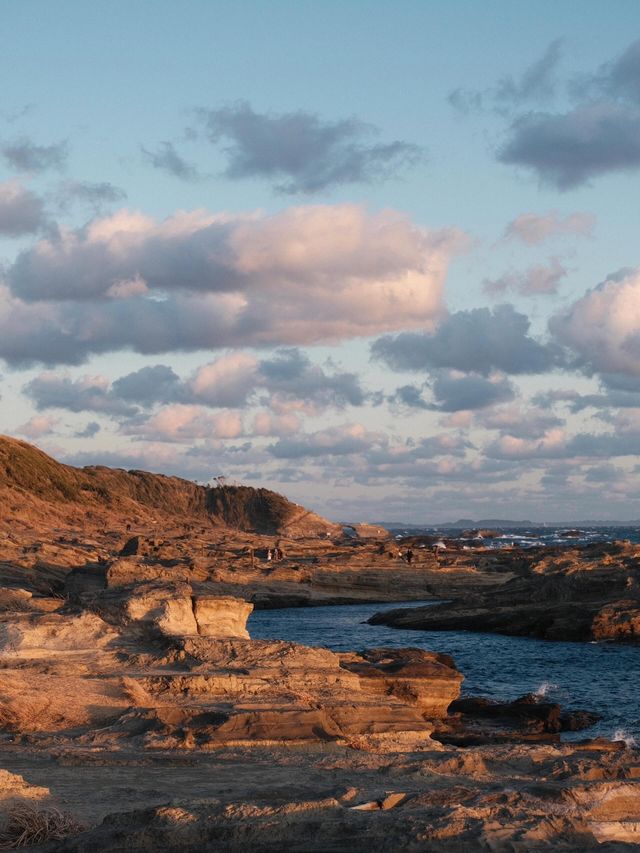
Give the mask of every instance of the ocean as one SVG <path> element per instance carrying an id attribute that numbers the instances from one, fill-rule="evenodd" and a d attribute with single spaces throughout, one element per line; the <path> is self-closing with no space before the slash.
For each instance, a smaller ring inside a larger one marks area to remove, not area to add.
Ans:
<path id="1" fill-rule="evenodd" d="M 564 739 L 574 740 L 598 735 L 640 743 L 640 647 L 603 643 L 554 642 L 527 638 L 468 632 L 431 632 L 397 629 L 381 625 L 370 625 L 365 621 L 377 611 L 400 608 L 403 604 L 368 604 L 256 611 L 249 618 L 248 629 L 253 639 L 281 639 L 312 646 L 325 647 L 335 651 L 360 650 L 369 647 L 415 647 L 451 654 L 464 677 L 462 695 L 479 695 L 498 700 L 511 700 L 526 693 L 536 693 L 567 708 L 593 710 L 602 715 L 602 721 L 584 732 L 562 734 Z M 435 603 L 431 602 L 405 602 L 406 607 Z"/>

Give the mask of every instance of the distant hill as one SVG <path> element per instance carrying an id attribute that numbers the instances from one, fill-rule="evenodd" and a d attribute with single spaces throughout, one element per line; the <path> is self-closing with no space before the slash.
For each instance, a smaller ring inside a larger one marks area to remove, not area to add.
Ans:
<path id="1" fill-rule="evenodd" d="M 173 522 L 211 522 L 247 532 L 288 536 L 315 535 L 341 532 L 339 526 L 267 489 L 242 486 L 201 486 L 184 479 L 136 470 L 127 471 L 100 466 L 77 468 L 60 463 L 33 445 L 7 436 L 0 436 L 0 491 L 1 521 L 6 528 L 20 519 L 33 523 L 40 517 L 51 523 L 57 520 L 61 523 L 87 516 L 104 519 L 104 523 L 123 523 L 140 519 Z"/>
<path id="2" fill-rule="evenodd" d="M 448 522 L 416 524 L 397 521 L 393 522 L 376 522 L 389 530 L 439 529 L 463 530 L 483 528 L 495 528 L 509 530 L 540 528 L 548 527 L 553 528 L 621 527 L 631 527 L 640 526 L 640 520 L 597 520 L 592 519 L 582 520 L 559 521 L 551 523 L 527 520 L 515 520 L 490 518 L 477 520 L 465 518 L 461 518 L 456 521 Z"/>

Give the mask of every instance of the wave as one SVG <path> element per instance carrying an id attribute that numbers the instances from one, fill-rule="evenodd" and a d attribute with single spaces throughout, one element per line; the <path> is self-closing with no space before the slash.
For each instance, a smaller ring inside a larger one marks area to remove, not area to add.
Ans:
<path id="1" fill-rule="evenodd" d="M 617 728 L 614 732 L 612 736 L 612 741 L 621 741 L 625 742 L 626 746 L 630 748 L 634 748 L 637 744 L 635 737 L 622 728 Z"/>

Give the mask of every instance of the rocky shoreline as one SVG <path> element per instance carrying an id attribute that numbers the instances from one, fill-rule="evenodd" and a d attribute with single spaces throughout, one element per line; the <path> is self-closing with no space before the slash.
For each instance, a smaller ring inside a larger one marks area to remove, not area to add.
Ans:
<path id="1" fill-rule="evenodd" d="M 420 629 L 428 619 L 485 630 L 493 617 L 493 630 L 557 638 L 605 632 L 614 640 L 637 641 L 638 548 L 627 543 L 565 550 L 464 549 L 451 542 L 445 553 L 436 553 L 425 539 L 396 543 L 377 530 L 343 531 L 279 497 L 244 489 L 211 497 L 191 484 L 136 472 L 78 472 L 35 454 L 19 442 L 0 446 L 0 495 L 7 510 L 0 520 L 0 849 L 24 844 L 43 851 L 255 851 L 469 851 L 632 850 L 640 844 L 640 754 L 628 744 L 588 738 L 589 708 L 569 715 L 556 705 L 528 696 L 507 704 L 461 697 L 462 674 L 448 655 L 408 648 L 379 648 L 336 653 L 286 642 L 249 639 L 246 624 L 251 608 L 370 601 L 448 599 L 435 607 L 386 614 L 385 618 Z M 585 740 L 564 744 L 560 732 L 585 729 Z M 416 557 L 410 565 L 397 554 L 410 546 Z"/>
<path id="2" fill-rule="evenodd" d="M 580 548 L 511 550 L 507 552 L 516 571 L 503 585 L 488 592 L 473 588 L 462 595 L 452 595 L 453 600 L 426 608 L 412 608 L 375 614 L 369 621 L 373 624 L 384 624 L 407 629 L 485 631 L 517 636 L 528 636 L 551 640 L 587 641 L 600 640 L 628 643 L 640 643 L 640 546 L 625 542 L 613 542 Z"/>

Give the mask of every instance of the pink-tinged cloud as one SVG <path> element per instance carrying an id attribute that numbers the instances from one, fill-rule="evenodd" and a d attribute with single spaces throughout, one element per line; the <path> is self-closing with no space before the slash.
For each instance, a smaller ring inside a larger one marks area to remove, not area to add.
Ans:
<path id="1" fill-rule="evenodd" d="M 200 402 L 207 404 L 234 406 L 242 405 L 258 383 L 258 360 L 248 353 L 241 351 L 222 356 L 216 360 L 198 368 L 188 384 L 195 398 Z"/>
<path id="2" fill-rule="evenodd" d="M 518 240 L 530 246 L 538 245 L 548 239 L 555 237 L 573 236 L 588 237 L 592 236 L 596 221 L 594 214 L 579 212 L 574 212 L 563 217 L 556 211 L 550 211 L 545 214 L 524 213 L 517 217 L 506 226 L 504 238 Z"/>
<path id="3" fill-rule="evenodd" d="M 508 291 L 514 291 L 524 296 L 551 295 L 557 293 L 562 279 L 566 277 L 568 271 L 557 258 L 550 258 L 547 264 L 537 264 L 530 267 L 525 272 L 509 272 L 496 279 L 484 279 L 483 284 L 484 291 L 491 295 L 501 295 Z"/>
<path id="4" fill-rule="evenodd" d="M 455 229 L 432 231 L 418 227 L 393 210 L 372 214 L 357 205 L 295 207 L 274 215 L 218 216 L 202 211 L 180 212 L 160 223 L 140 214 L 122 211 L 76 230 L 64 229 L 20 254 L 7 273 L 9 289 L 0 294 L 0 356 L 11 362 L 42 361 L 80 363 L 90 354 L 129 348 L 145 353 L 256 345 L 303 344 L 335 341 L 405 328 L 433 328 L 443 309 L 443 287 L 449 261 L 464 248 L 465 238 Z M 11 331 L 15 325 L 22 329 L 20 339 Z"/>
<path id="5" fill-rule="evenodd" d="M 243 434 L 243 423 L 239 413 L 227 411 L 212 414 L 195 405 L 174 404 L 163 408 L 150 417 L 141 422 L 131 423 L 124 427 L 123 432 L 146 440 L 175 442 L 190 441 L 198 439 L 224 439 L 235 438 Z"/>
<path id="6" fill-rule="evenodd" d="M 256 436 L 274 436 L 278 437 L 292 435 L 300 431 L 301 427 L 301 421 L 294 413 L 276 414 L 266 411 L 262 411 L 257 413 L 253 421 L 252 434 Z"/>
<path id="7" fill-rule="evenodd" d="M 24 424 L 17 428 L 17 433 L 24 435 L 31 439 L 37 439 L 50 434 L 54 431 L 59 419 L 49 415 L 36 415 Z"/>
<path id="8" fill-rule="evenodd" d="M 606 373 L 616 373 L 640 376 L 640 269 L 622 271 L 610 277 L 572 304 L 564 313 L 557 315 L 550 320 L 549 326 L 557 340 L 572 350 L 586 369 Z"/>

